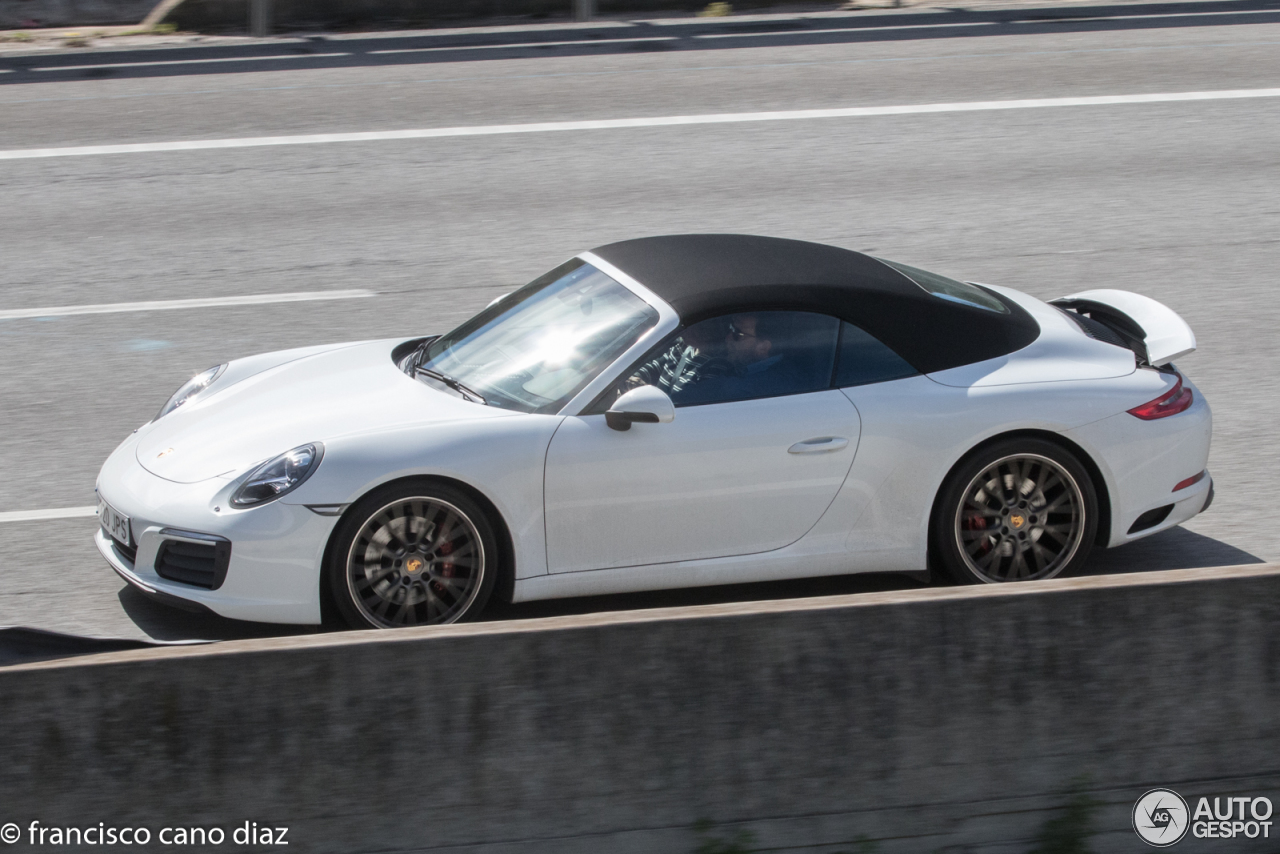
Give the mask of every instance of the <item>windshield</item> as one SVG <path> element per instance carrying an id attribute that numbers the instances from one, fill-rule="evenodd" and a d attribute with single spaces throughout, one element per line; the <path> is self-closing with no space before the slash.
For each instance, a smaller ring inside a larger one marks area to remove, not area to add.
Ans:
<path id="1" fill-rule="evenodd" d="M 419 359 L 411 360 L 409 369 L 425 382 L 491 405 L 531 413 L 556 412 L 658 321 L 658 312 L 625 287 L 586 262 L 574 259 L 500 300 L 452 332 L 429 343 Z"/>

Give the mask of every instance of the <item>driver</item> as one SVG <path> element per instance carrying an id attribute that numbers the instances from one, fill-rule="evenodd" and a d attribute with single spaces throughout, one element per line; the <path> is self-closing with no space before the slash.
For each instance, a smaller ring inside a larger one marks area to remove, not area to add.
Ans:
<path id="1" fill-rule="evenodd" d="M 785 314 L 777 312 L 733 314 L 723 332 L 723 358 L 720 362 L 721 370 L 709 372 L 700 383 L 687 389 L 684 399 L 685 404 L 708 402 L 740 400 L 771 396 L 782 393 L 796 384 L 779 344 L 787 342 L 788 336 L 784 324 Z"/>
<path id="2" fill-rule="evenodd" d="M 684 330 L 668 349 L 636 370 L 624 385 L 623 391 L 646 385 L 655 385 L 674 398 L 683 390 L 715 370 L 708 370 L 717 358 L 718 345 L 716 330 L 724 328 L 723 323 L 704 322 L 696 324 Z"/>
<path id="3" fill-rule="evenodd" d="M 732 316 L 725 341 L 727 359 L 735 376 L 744 377 L 767 371 L 782 360 L 782 353 L 774 353 L 773 332 L 758 314 L 741 314 Z"/>
<path id="4" fill-rule="evenodd" d="M 773 395 L 789 385 L 790 376 L 784 356 L 775 342 L 788 339 L 783 325 L 785 314 L 773 312 L 739 314 L 701 322 L 688 327 L 665 351 L 636 370 L 617 391 L 619 395 L 642 385 L 653 385 L 663 389 L 676 403 L 691 404 L 723 400 L 734 400 Z"/>

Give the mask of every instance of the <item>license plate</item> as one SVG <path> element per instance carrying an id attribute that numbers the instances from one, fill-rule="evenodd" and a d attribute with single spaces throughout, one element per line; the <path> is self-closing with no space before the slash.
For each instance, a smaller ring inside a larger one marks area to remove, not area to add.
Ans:
<path id="1" fill-rule="evenodd" d="M 128 517 L 121 514 L 100 498 L 98 504 L 98 515 L 102 529 L 109 535 L 128 547 L 132 546 L 131 537 L 130 521 Z"/>

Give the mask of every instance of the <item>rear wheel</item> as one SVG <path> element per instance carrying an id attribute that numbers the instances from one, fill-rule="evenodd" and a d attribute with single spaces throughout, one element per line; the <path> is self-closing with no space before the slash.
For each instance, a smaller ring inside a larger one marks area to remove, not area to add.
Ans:
<path id="1" fill-rule="evenodd" d="M 1098 522 L 1097 497 L 1088 473 L 1074 455 L 1050 441 L 1029 438 L 1002 441 L 980 451 L 957 467 L 943 488 L 933 522 L 932 538 L 935 552 L 952 576 L 962 583 L 992 583 L 1053 578 L 1076 570 L 1086 561 L 1096 534 Z"/>
<path id="2" fill-rule="evenodd" d="M 355 628 L 390 628 L 447 624 L 473 617 L 483 608 L 492 591 L 498 569 L 498 551 L 492 525 L 483 510 L 466 493 L 443 484 L 425 481 L 395 484 L 367 495 L 348 512 L 338 528 L 327 571 L 335 605 L 346 621 Z"/>

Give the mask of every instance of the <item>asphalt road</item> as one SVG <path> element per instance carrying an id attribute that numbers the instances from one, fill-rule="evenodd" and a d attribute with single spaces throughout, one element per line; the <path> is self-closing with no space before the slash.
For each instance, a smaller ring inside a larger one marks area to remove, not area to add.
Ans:
<path id="1" fill-rule="evenodd" d="M 1275 515 L 1280 315 L 1280 97 L 625 129 L 0 161 L 0 312 L 39 307 L 364 288 L 378 293 L 369 299 L 0 320 L 0 513 L 91 505 L 94 477 L 105 456 L 194 372 L 241 355 L 308 344 L 440 331 L 583 248 L 637 235 L 691 231 L 751 232 L 808 239 L 869 251 L 967 279 L 1010 285 L 1047 298 L 1093 287 L 1129 288 L 1167 302 L 1195 328 L 1201 350 L 1181 363 L 1215 406 L 1214 509 L 1182 528 L 1095 558 L 1094 572 L 1139 571 L 1280 559 Z M 564 27 L 502 34 L 284 40 L 268 44 L 0 56 L 0 152 L 27 148 L 717 113 L 1280 87 L 1280 10 L 1195 3 L 1231 13 L 1143 17 L 1141 6 L 1058 22 L 1017 9 L 998 20 L 950 13 Z M 0 623 L 116 637 L 217 638 L 287 631 L 171 612 L 132 593 L 106 568 L 90 542 L 95 519 L 0 522 Z M 497 608 L 495 617 L 885 588 L 914 582 L 881 576 Z"/>

